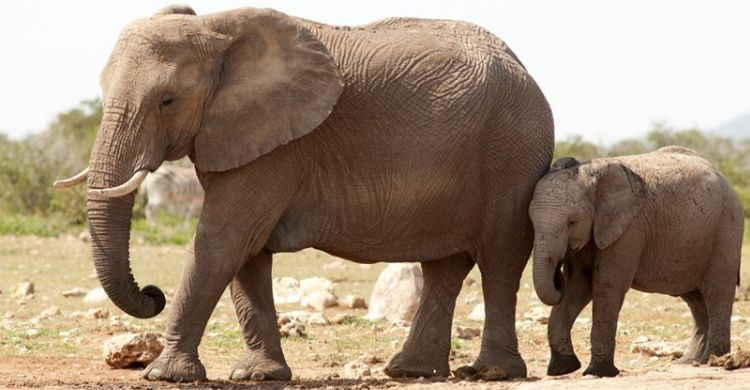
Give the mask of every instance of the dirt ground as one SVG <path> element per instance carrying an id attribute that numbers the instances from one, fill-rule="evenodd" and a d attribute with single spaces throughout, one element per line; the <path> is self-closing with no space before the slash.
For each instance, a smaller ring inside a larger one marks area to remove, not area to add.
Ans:
<path id="1" fill-rule="evenodd" d="M 62 297 L 61 292 L 77 287 L 87 291 L 100 286 L 95 278 L 88 244 L 72 236 L 53 238 L 0 236 L 0 388 L 40 388 L 57 389 L 80 388 L 157 389 L 188 388 L 236 389 L 244 388 L 420 388 L 424 387 L 445 388 L 581 389 L 590 388 L 750 388 L 750 369 L 727 371 L 721 368 L 672 365 L 670 357 L 659 357 L 631 352 L 633 342 L 645 337 L 658 342 L 683 342 L 689 337 L 692 325 L 687 306 L 678 298 L 630 291 L 620 317 L 615 362 L 622 372 L 618 378 L 604 379 L 581 377 L 581 371 L 557 379 L 545 376 L 548 354 L 545 323 L 527 318 L 533 312 L 549 313 L 534 295 L 528 266 L 519 292 L 516 322 L 521 353 L 529 369 L 529 379 L 492 383 L 459 381 L 454 378 L 439 380 L 390 380 L 381 369 L 406 339 L 408 326 L 364 320 L 366 310 L 330 309 L 324 313 L 329 320 L 344 312 L 356 316 L 342 325 L 307 326 L 307 337 L 289 337 L 282 340 L 285 354 L 294 374 L 293 381 L 281 383 L 240 383 L 227 381 L 230 368 L 244 353 L 240 333 L 229 297 L 225 294 L 213 314 L 200 348 L 201 359 L 208 371 L 209 382 L 183 385 L 149 382 L 140 378 L 140 370 L 118 370 L 109 368 L 102 359 L 102 342 L 112 335 L 127 331 L 163 333 L 169 307 L 154 319 L 140 320 L 127 316 L 110 303 L 85 303 L 82 297 Z M 336 282 L 336 295 L 357 294 L 368 300 L 373 283 L 385 264 L 365 266 L 339 260 L 320 252 L 309 250 L 276 257 L 273 276 L 311 277 L 322 276 Z M 187 248 L 172 245 L 154 246 L 136 242 L 132 247 L 132 268 L 140 285 L 156 284 L 166 291 L 168 303 L 176 289 Z M 481 328 L 481 322 L 467 320 L 477 295 L 481 299 L 481 278 L 476 268 L 468 277 L 477 283 L 466 283 L 457 302 L 454 327 Z M 732 326 L 732 347 L 750 351 L 750 301 L 736 301 Z M 453 369 L 472 362 L 479 350 L 479 338 L 457 339 L 455 331 L 452 343 L 451 365 Z M 582 314 L 574 327 L 573 340 L 578 356 L 585 366 L 589 360 L 590 305 Z M 359 379 L 345 379 L 344 364 L 366 356 L 373 374 Z M 12 297 L 9 290 L 20 281 L 32 281 L 35 287 L 34 298 L 23 300 Z M 750 248 L 744 248 L 743 284 L 750 283 Z M 94 319 L 81 314 L 98 307 L 109 312 L 108 318 Z M 297 304 L 278 305 L 279 313 L 301 309 Z M 60 313 L 39 316 L 45 310 L 55 306 Z"/>

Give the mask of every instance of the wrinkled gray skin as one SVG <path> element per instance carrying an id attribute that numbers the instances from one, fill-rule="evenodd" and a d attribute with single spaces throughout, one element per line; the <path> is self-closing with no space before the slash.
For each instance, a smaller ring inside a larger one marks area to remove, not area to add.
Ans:
<path id="1" fill-rule="evenodd" d="M 482 272 L 487 314 L 480 355 L 469 371 L 496 366 L 516 377 L 526 376 L 526 367 L 518 352 L 514 318 L 519 279 L 531 250 L 534 232 L 526 212 L 535 184 L 548 168 L 554 143 L 551 111 L 541 91 L 509 48 L 499 39 L 477 26 L 460 22 L 394 18 L 355 28 L 329 26 L 291 17 L 271 10 L 243 9 L 195 17 L 187 6 L 174 6 L 125 27 L 101 76 L 105 114 L 90 158 L 89 189 L 111 188 L 124 182 L 140 169 L 156 170 L 162 162 L 187 155 L 193 160 L 206 195 L 192 250 L 170 310 L 165 350 L 144 372 L 152 380 L 187 381 L 205 379 L 205 370 L 196 353 L 207 321 L 224 289 L 229 285 L 248 351 L 231 373 L 233 379 L 290 379 L 291 373 L 281 350 L 271 287 L 271 254 L 314 247 L 357 262 L 422 261 L 425 283 L 421 305 L 403 350 L 392 359 L 384 372 L 393 377 L 449 376 L 450 331 L 455 300 L 465 276 L 476 263 Z M 163 293 L 151 285 L 140 291 L 130 271 L 128 245 L 133 194 L 111 199 L 91 194 L 87 203 L 96 269 L 102 285 L 115 304 L 133 316 L 147 318 L 157 315 L 165 305 Z"/>
<path id="2" fill-rule="evenodd" d="M 548 375 L 563 375 L 574 371 L 581 367 L 573 349 L 570 330 L 581 310 L 593 299 L 593 322 L 591 336 L 591 361 L 583 375 L 614 376 L 619 373 L 613 361 L 618 316 L 626 293 L 630 287 L 646 292 L 656 292 L 680 297 L 688 304 L 694 319 L 694 331 L 682 361 L 705 363 L 710 354 L 721 355 L 730 351 L 730 323 L 735 287 L 738 283 L 744 220 L 738 197 L 723 176 L 706 160 L 691 150 L 680 147 L 667 147 L 648 154 L 594 160 L 581 164 L 571 158 L 562 158 L 556 161 L 551 170 L 536 186 L 529 212 L 535 229 L 533 274 L 536 293 L 545 304 L 554 305 L 548 324 L 548 335 L 551 351 Z"/>

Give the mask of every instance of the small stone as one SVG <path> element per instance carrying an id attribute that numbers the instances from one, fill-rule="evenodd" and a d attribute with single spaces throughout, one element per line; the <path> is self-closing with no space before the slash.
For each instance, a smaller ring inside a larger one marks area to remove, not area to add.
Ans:
<path id="1" fill-rule="evenodd" d="M 746 323 L 748 322 L 747 318 L 742 317 L 737 315 L 732 315 L 731 318 L 731 322 L 734 323 Z"/>
<path id="2" fill-rule="evenodd" d="M 10 295 L 15 298 L 25 298 L 30 296 L 34 294 L 35 290 L 33 282 L 22 282 L 10 288 Z"/>
<path id="3" fill-rule="evenodd" d="M 457 327 L 456 330 L 456 336 L 457 338 L 467 340 L 475 338 L 480 336 L 482 331 L 478 328 L 467 328 Z"/>
<path id="4" fill-rule="evenodd" d="M 371 376 L 371 370 L 369 366 L 363 362 L 359 360 L 356 360 L 349 362 L 344 365 L 344 371 L 342 377 L 349 379 L 356 379 L 358 380 L 364 377 Z"/>
<path id="5" fill-rule="evenodd" d="M 682 357 L 684 352 L 685 346 L 685 342 L 665 342 L 651 341 L 647 336 L 639 336 L 631 345 L 631 353 L 640 353 L 647 356 L 660 357 L 671 357 L 672 359 L 676 359 Z"/>
<path id="6" fill-rule="evenodd" d="M 40 315 L 44 317 L 48 317 L 61 314 L 60 309 L 56 306 L 51 306 L 41 312 Z"/>
<path id="7" fill-rule="evenodd" d="M 549 319 L 549 310 L 538 306 L 533 307 L 524 314 L 524 318 L 541 324 L 547 324 Z"/>
<path id="8" fill-rule="evenodd" d="M 35 328 L 31 328 L 33 329 L 28 329 L 26 332 L 27 336 L 31 337 L 35 337 L 41 334 L 40 330 L 39 330 Z"/>
<path id="9" fill-rule="evenodd" d="M 300 305 L 304 307 L 310 308 L 319 312 L 323 312 L 326 308 L 338 306 L 338 300 L 336 296 L 332 293 L 328 291 L 319 290 L 321 291 L 315 291 L 309 294 L 305 294 L 300 301 Z"/>
<path id="10" fill-rule="evenodd" d="M 92 308 L 87 311 L 86 316 L 86 317 L 94 319 L 104 319 L 108 318 L 110 313 L 106 309 L 102 308 Z"/>
<path id="11" fill-rule="evenodd" d="M 88 231 L 83 231 L 78 235 L 78 239 L 85 243 L 88 243 L 92 240 Z"/>
<path id="12" fill-rule="evenodd" d="M 466 295 L 464 299 L 464 303 L 468 305 L 473 305 L 479 303 L 481 300 L 481 296 L 479 292 L 477 291 L 472 291 Z"/>
<path id="13" fill-rule="evenodd" d="M 147 365 L 157 358 L 163 349 L 160 335 L 149 333 L 126 333 L 109 338 L 104 342 L 103 351 L 105 362 L 110 366 L 116 368 L 139 367 L 143 367 Z"/>
<path id="14" fill-rule="evenodd" d="M 87 293 L 84 299 L 84 302 L 89 303 L 98 303 L 107 301 L 108 297 L 106 293 L 103 288 L 99 287 L 92 290 Z"/>
<path id="15" fill-rule="evenodd" d="M 367 305 L 365 301 L 362 297 L 356 295 L 348 294 L 343 299 L 341 302 L 342 306 L 353 309 L 367 309 Z"/>
<path id="16" fill-rule="evenodd" d="M 329 263 L 325 264 L 324 264 L 322 268 L 326 270 L 343 270 L 349 267 L 347 265 L 343 260 L 336 260 Z"/>
<path id="17" fill-rule="evenodd" d="M 76 287 L 62 292 L 61 291 L 61 295 L 66 298 L 71 297 L 79 297 L 84 296 L 86 295 L 86 291 L 80 287 Z"/>
<path id="18" fill-rule="evenodd" d="M 282 277 L 280 278 L 276 278 L 272 280 L 273 289 L 274 303 L 279 304 L 296 303 L 300 301 L 300 284 L 297 279 L 290 277 Z"/>
<path id="19" fill-rule="evenodd" d="M 478 321 L 484 321 L 485 317 L 485 310 L 484 303 L 480 303 L 475 306 L 471 312 L 468 317 L 469 320 Z"/>
<path id="20" fill-rule="evenodd" d="M 305 326 L 300 322 L 295 320 L 296 321 L 291 321 L 284 324 L 280 327 L 279 331 L 281 337 L 307 337 Z"/>
<path id="21" fill-rule="evenodd" d="M 463 282 L 463 285 L 467 287 L 469 287 L 475 284 L 476 282 L 476 280 L 470 277 L 466 277 Z"/>

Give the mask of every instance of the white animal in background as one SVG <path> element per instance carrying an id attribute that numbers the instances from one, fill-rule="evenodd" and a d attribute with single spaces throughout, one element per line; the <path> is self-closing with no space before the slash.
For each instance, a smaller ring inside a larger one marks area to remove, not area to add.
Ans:
<path id="1" fill-rule="evenodd" d="M 162 164 L 160 168 L 148 175 L 141 185 L 140 192 L 146 196 L 145 214 L 148 224 L 153 227 L 157 224 L 156 216 L 157 210 L 165 208 L 169 211 L 176 214 L 184 213 L 186 225 L 190 219 L 199 215 L 204 198 L 204 192 L 193 168 L 182 167 L 170 164 Z"/>

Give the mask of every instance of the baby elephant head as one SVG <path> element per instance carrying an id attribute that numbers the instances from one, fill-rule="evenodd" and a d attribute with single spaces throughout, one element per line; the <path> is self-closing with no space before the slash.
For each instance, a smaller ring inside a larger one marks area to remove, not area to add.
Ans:
<path id="1" fill-rule="evenodd" d="M 533 268 L 534 285 L 538 297 L 546 304 L 555 305 L 563 298 L 563 279 L 560 270 L 564 259 L 583 248 L 590 241 L 592 232 L 596 246 L 601 249 L 608 247 L 622 235 L 642 208 L 646 198 L 646 186 L 641 177 L 616 160 L 597 160 L 580 165 L 575 159 L 565 157 L 556 161 L 547 175 L 540 180 L 536 187 L 529 211 L 535 232 Z"/>

